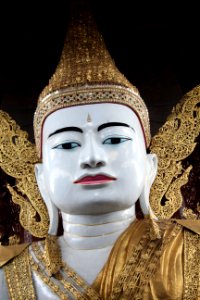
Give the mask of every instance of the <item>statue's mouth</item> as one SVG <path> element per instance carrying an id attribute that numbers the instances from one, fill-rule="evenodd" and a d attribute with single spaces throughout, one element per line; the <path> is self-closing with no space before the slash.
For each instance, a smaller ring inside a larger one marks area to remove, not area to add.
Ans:
<path id="1" fill-rule="evenodd" d="M 74 181 L 75 184 L 89 185 L 93 185 L 102 184 L 108 183 L 116 180 L 116 178 L 112 176 L 105 174 L 98 174 L 94 175 L 85 175 L 81 177 L 77 180 Z"/>

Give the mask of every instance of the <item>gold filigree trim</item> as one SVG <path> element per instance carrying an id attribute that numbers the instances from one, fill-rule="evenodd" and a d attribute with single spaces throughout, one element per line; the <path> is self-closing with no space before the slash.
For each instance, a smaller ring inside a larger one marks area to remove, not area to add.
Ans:
<path id="1" fill-rule="evenodd" d="M 9 237 L 9 245 L 13 245 L 18 244 L 20 243 L 20 239 L 18 235 L 13 235 Z"/>
<path id="2" fill-rule="evenodd" d="M 199 257 L 200 249 L 200 236 L 188 230 L 184 230 L 184 250 L 185 248 L 184 255 L 184 293 L 183 298 L 184 300 L 193 299 L 200 299 L 200 271 L 199 273 L 200 267 L 200 255 Z"/>
<path id="3" fill-rule="evenodd" d="M 152 240 L 150 237 L 150 231 L 151 223 L 148 224 L 144 233 L 139 242 L 134 249 L 129 259 L 115 284 L 111 298 L 113 300 L 120 299 L 123 292 L 123 299 L 145 299 L 149 292 L 149 280 L 152 279 L 156 271 L 160 261 L 160 258 L 166 246 L 170 241 L 180 230 L 181 226 L 177 224 L 172 224 L 170 220 L 162 223 L 157 222 L 160 228 L 160 232 L 162 237 L 157 239 Z M 169 225 L 173 226 L 170 236 L 168 235 L 164 236 L 164 232 Z"/>
<path id="4" fill-rule="evenodd" d="M 57 240 L 58 237 L 56 236 L 52 236 L 48 235 L 45 240 L 44 252 L 44 256 L 46 268 L 48 275 L 51 276 L 59 271 L 62 265 L 62 262 L 60 250 Z"/>
<path id="5" fill-rule="evenodd" d="M 106 47 L 103 37 L 100 32 L 93 16 L 91 9 L 88 4 L 89 2 L 82 3 L 77 1 L 78 5 L 73 1 L 65 40 L 59 63 L 54 73 L 50 79 L 49 84 L 45 87 L 40 96 L 39 101 L 45 97 L 48 94 L 66 87 L 89 84 L 105 84 L 111 83 L 121 85 L 125 87 L 129 87 L 136 91 L 137 90 L 125 77 L 117 68 Z"/>
<path id="6" fill-rule="evenodd" d="M 173 109 L 165 124 L 161 127 L 158 133 L 152 139 L 150 147 L 151 153 L 156 153 L 158 157 L 158 171 L 157 176 L 152 186 L 150 196 L 150 204 L 155 214 L 158 218 L 167 219 L 173 216 L 176 211 L 181 208 L 183 204 L 183 200 L 180 189 L 188 180 L 189 171 L 191 170 L 191 166 L 185 170 L 181 162 L 192 153 L 196 145 L 195 139 L 199 136 L 200 130 L 200 85 L 185 95 L 181 101 Z M 165 203 L 161 203 L 164 196 L 166 197 Z"/>
<path id="7" fill-rule="evenodd" d="M 196 218 L 196 214 L 192 211 L 194 210 L 185 207 L 184 209 L 183 207 L 183 216 L 187 219 L 195 220 Z"/>
<path id="8" fill-rule="evenodd" d="M 10 298 L 12 300 L 28 300 L 26 299 L 36 300 L 35 292 L 33 287 L 31 271 L 29 261 L 28 247 L 18 256 L 11 262 L 4 266 L 3 268 L 6 276 L 6 280 L 9 292 Z"/>
<path id="9" fill-rule="evenodd" d="M 46 117 L 53 112 L 61 108 L 74 106 L 78 105 L 82 105 L 100 103 L 113 103 L 125 105 L 129 107 L 136 113 L 140 120 L 144 132 L 144 136 L 148 147 L 151 138 L 150 131 L 149 116 L 148 111 L 144 102 L 138 93 L 130 89 L 120 86 L 106 84 L 108 85 L 95 85 L 91 86 L 87 85 L 80 87 L 76 87 L 61 89 L 52 93 L 48 95 L 39 102 L 34 116 L 34 131 L 37 150 L 40 155 L 41 153 L 41 134 L 43 123 Z"/>
<path id="10" fill-rule="evenodd" d="M 187 183 L 189 174 L 192 168 L 192 166 L 189 166 L 183 173 L 183 174 L 172 182 L 167 191 L 165 195 L 167 200 L 166 204 L 162 210 L 166 212 L 164 213 L 172 216 L 182 205 L 183 199 L 180 188 L 185 184 Z M 173 205 L 170 204 L 173 203 Z"/>
<path id="11" fill-rule="evenodd" d="M 41 197 L 36 181 L 34 173 L 34 166 L 38 161 L 38 159 L 35 147 L 28 139 L 28 134 L 19 127 L 16 123 L 7 113 L 0 111 L 0 166 L 5 173 L 16 179 L 15 186 L 7 186 L 12 196 L 12 201 L 20 206 L 20 224 L 33 235 L 37 237 L 42 237 L 46 236 L 48 232 L 49 220 L 47 209 Z"/>
<path id="12" fill-rule="evenodd" d="M 95 300 L 99 300 L 101 299 L 97 292 L 92 288 L 88 286 L 84 280 L 80 277 L 70 268 L 63 262 L 63 264 L 59 271 L 53 276 L 49 276 L 46 271 L 46 267 L 45 263 L 46 261 L 45 256 L 44 245 L 43 241 L 38 243 L 33 243 L 31 247 L 30 256 L 30 263 L 32 268 L 37 274 L 45 284 L 47 284 L 50 289 L 57 295 L 62 299 L 66 299 Z"/>

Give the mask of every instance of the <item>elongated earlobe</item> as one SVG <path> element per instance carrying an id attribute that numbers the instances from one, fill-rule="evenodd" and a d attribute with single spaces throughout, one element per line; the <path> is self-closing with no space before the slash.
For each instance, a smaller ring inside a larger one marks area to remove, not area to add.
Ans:
<path id="1" fill-rule="evenodd" d="M 139 199 L 141 208 L 144 215 L 150 215 L 156 218 L 151 210 L 150 206 L 149 201 L 150 190 L 153 183 L 157 174 L 157 168 L 158 160 L 156 154 L 147 154 L 147 168 L 145 184 L 142 192 Z"/>
<path id="2" fill-rule="evenodd" d="M 58 215 L 58 210 L 51 200 L 47 191 L 46 192 L 45 183 L 43 169 L 43 165 L 41 162 L 39 165 L 39 163 L 35 165 L 35 174 L 38 186 L 42 197 L 47 207 L 48 212 L 50 221 L 49 227 L 48 234 L 53 235 L 57 235 L 58 227 L 59 216 Z"/>

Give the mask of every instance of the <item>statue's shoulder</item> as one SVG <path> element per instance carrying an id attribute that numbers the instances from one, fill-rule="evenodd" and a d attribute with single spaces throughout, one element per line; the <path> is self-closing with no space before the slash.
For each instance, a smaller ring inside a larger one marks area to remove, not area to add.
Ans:
<path id="1" fill-rule="evenodd" d="M 163 242 L 166 241 L 172 240 L 176 237 L 178 233 L 182 233 L 186 232 L 191 235 L 196 235 L 200 240 L 200 220 L 182 219 L 162 219 L 156 220 L 149 218 L 144 218 L 146 219 L 142 219 L 139 221 L 135 222 L 134 227 L 136 230 L 145 231 L 145 235 L 148 230 L 148 235 L 151 240 L 163 239 Z"/>
<path id="2" fill-rule="evenodd" d="M 188 231 L 188 230 L 193 233 L 195 233 L 200 236 L 200 220 L 183 219 L 180 219 L 176 220 L 177 224 L 181 225 L 184 229 Z"/>
<path id="3" fill-rule="evenodd" d="M 29 257 L 29 253 L 31 244 L 27 243 L 23 243 L 25 244 L 20 244 L 8 246 L 0 246 L 0 255 L 2 254 L 1 260 L 0 279 L 0 290 L 2 287 L 3 299 L 32 299 L 36 299 L 35 294 L 34 285 L 32 277 L 31 268 L 31 263 Z"/>
<path id="4" fill-rule="evenodd" d="M 28 243 L 24 243 L 22 244 L 18 244 L 14 245 L 4 246 L 0 245 L 0 267 L 3 267 L 5 265 L 14 258 L 21 254 L 25 249 L 27 249 L 30 244 Z"/>

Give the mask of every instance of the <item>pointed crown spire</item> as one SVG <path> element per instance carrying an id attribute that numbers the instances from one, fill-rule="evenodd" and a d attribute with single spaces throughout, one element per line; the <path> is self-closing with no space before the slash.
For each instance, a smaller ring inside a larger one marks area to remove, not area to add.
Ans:
<path id="1" fill-rule="evenodd" d="M 44 98 L 48 94 L 56 90 L 62 89 L 66 87 L 74 86 L 83 84 L 114 83 L 133 88 L 133 87 L 123 75 L 119 72 L 106 47 L 102 36 L 98 30 L 97 25 L 94 20 L 93 16 L 85 6 L 82 7 L 78 6 L 76 11 L 73 11 L 70 22 L 63 49 L 60 60 L 55 72 L 49 81 L 49 83 L 42 92 L 40 98 Z M 81 11 L 79 14 L 77 10 Z"/>
<path id="2" fill-rule="evenodd" d="M 68 29 L 64 45 L 58 65 L 48 84 L 43 90 L 39 96 L 37 108 L 34 117 L 34 129 L 36 145 L 38 152 L 41 157 L 41 134 L 43 123 L 47 116 L 54 111 L 60 108 L 83 104 L 108 102 L 124 104 L 132 108 L 139 118 L 143 129 L 147 146 L 149 145 L 150 135 L 148 111 L 144 102 L 140 96 L 136 87 L 131 84 L 117 68 L 106 47 L 102 36 L 99 31 L 89 8 L 84 1 L 74 1 Z"/>

